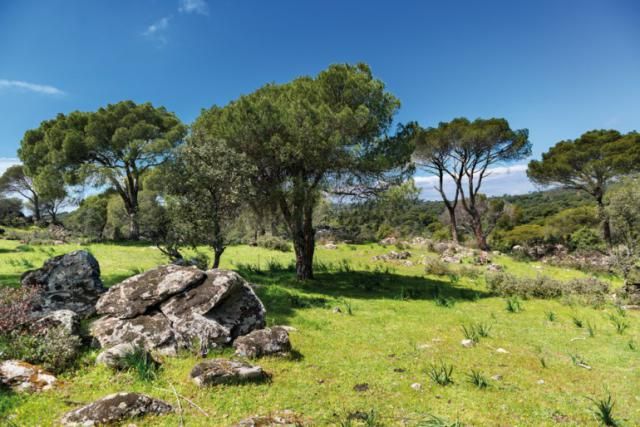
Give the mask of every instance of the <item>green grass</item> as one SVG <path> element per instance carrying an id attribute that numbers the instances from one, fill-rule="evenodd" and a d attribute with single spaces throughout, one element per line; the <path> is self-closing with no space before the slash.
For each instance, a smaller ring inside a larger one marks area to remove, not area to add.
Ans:
<path id="1" fill-rule="evenodd" d="M 64 412 L 116 391 L 141 391 L 176 405 L 172 388 L 208 412 L 209 418 L 182 401 L 186 426 L 227 426 L 247 416 L 289 409 L 312 419 L 316 425 L 340 425 L 335 414 L 370 413 L 380 425 L 440 425 L 514 425 L 552 426 L 560 416 L 567 425 L 595 425 L 594 405 L 587 396 L 600 396 L 604 387 L 616 398 L 615 416 L 625 425 L 640 425 L 640 375 L 636 343 L 640 341 L 640 315 L 630 311 L 624 319 L 629 325 L 621 335 L 610 316 L 622 317 L 612 306 L 601 309 L 567 305 L 555 300 L 524 300 L 524 310 L 515 315 L 505 310 L 505 299 L 487 294 L 482 272 L 475 279 L 460 273 L 455 277 L 424 275 L 424 266 L 372 261 L 372 257 L 393 250 L 376 245 L 340 246 L 337 250 L 317 249 L 317 280 L 304 283 L 296 281 L 290 267 L 294 255 L 245 246 L 229 247 L 223 256 L 222 267 L 235 269 L 258 286 L 258 292 L 268 309 L 268 325 L 287 324 L 296 328 L 290 339 L 300 355 L 296 360 L 267 358 L 258 362 L 273 377 L 271 382 L 200 389 L 188 380 L 188 374 L 199 358 L 186 352 L 175 358 L 166 358 L 153 381 L 143 381 L 134 371 L 117 373 L 93 364 L 96 350 L 86 353 L 79 369 L 62 376 L 62 385 L 55 390 L 32 395 L 0 394 L 0 418 L 7 415 L 16 426 L 54 425 Z M 145 244 L 95 244 L 86 246 L 100 262 L 104 281 L 110 286 L 135 273 L 166 261 L 155 247 Z M 15 286 L 27 265 L 39 266 L 46 259 L 81 247 L 77 245 L 19 247 L 18 242 L 0 240 L 0 284 Z M 505 266 L 508 272 L 519 276 L 545 274 L 561 280 L 589 276 L 583 272 L 521 262 L 500 256 L 493 260 Z M 491 331 L 473 348 L 463 348 L 461 325 L 491 325 Z M 430 368 L 442 363 L 453 368 L 453 383 L 443 387 L 429 379 Z M 175 414 L 164 417 L 135 420 L 137 426 L 176 426 L 181 418 Z M 590 338 L 573 324 L 572 318 L 608 320 L 599 323 L 597 333 Z M 481 389 L 466 376 L 476 371 L 488 385 Z M 437 255 L 410 248 L 413 261 Z M 576 366 L 571 356 L 589 363 L 590 370 Z M 368 391 L 354 391 L 355 384 L 369 384 Z M 210 357 L 231 357 L 231 349 Z M 622 284 L 618 278 L 611 278 L 614 289 Z M 410 388 L 413 383 L 423 384 L 420 392 Z M 507 354 L 496 354 L 499 347 L 509 350 Z M 430 424 L 435 419 L 443 420 L 441 424 Z M 365 425 L 355 419 L 352 425 Z"/>

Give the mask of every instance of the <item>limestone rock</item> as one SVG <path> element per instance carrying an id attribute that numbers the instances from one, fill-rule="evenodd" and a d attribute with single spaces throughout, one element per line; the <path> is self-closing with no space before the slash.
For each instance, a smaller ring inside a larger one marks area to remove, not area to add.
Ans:
<path id="1" fill-rule="evenodd" d="M 162 415 L 170 412 L 174 409 L 165 402 L 142 394 L 121 392 L 107 396 L 83 407 L 66 413 L 61 420 L 62 426 L 92 426 L 120 422 L 129 419 L 146 415 Z"/>
<path id="2" fill-rule="evenodd" d="M 258 330 L 252 332 L 235 340 L 233 345 L 236 350 L 236 355 L 244 357 L 256 358 L 257 357 L 274 355 L 275 356 L 285 356 L 291 353 L 291 346 L 288 333 L 286 329 L 282 327 L 275 326 L 275 327 Z"/>
<path id="3" fill-rule="evenodd" d="M 22 286 L 41 286 L 43 291 L 38 310 L 45 314 L 56 310 L 65 309 L 73 311 L 85 319 L 95 313 L 95 304 L 99 297 L 105 290 L 100 277 L 100 268 L 96 259 L 88 252 L 84 250 L 79 250 L 63 255 L 57 256 L 46 261 L 41 268 L 25 272 L 21 278 Z"/>
<path id="4" fill-rule="evenodd" d="M 122 369 L 125 367 L 123 364 L 124 359 L 129 355 L 134 353 L 140 348 L 135 345 L 130 343 L 122 343 L 101 352 L 96 359 L 96 364 L 101 364 L 114 369 Z"/>
<path id="5" fill-rule="evenodd" d="M 36 330 L 40 330 L 61 327 L 71 335 L 79 335 L 80 318 L 76 312 L 70 310 L 63 309 L 59 310 L 53 311 L 35 321 L 33 326 Z"/>
<path id="6" fill-rule="evenodd" d="M 304 418 L 291 411 L 282 411 L 266 416 L 254 416 L 241 421 L 233 426 L 231 427 L 275 427 L 279 426 L 298 427 L 302 427 L 312 425 L 303 419 Z"/>
<path id="7" fill-rule="evenodd" d="M 473 340 L 469 339 L 464 339 L 461 341 L 461 345 L 466 348 L 471 348 L 475 346 L 475 342 Z"/>
<path id="8" fill-rule="evenodd" d="M 202 362 L 196 365 L 192 370 L 190 374 L 191 379 L 199 386 L 206 386 L 222 384 L 237 383 L 259 380 L 265 378 L 265 374 L 260 366 L 254 366 L 244 362 L 224 359 L 215 359 Z"/>
<path id="9" fill-rule="evenodd" d="M 51 389 L 56 383 L 56 377 L 38 366 L 30 364 L 26 362 L 15 360 L 7 360 L 0 363 L 0 384 L 10 387 L 16 391 L 38 391 Z"/>
<path id="10" fill-rule="evenodd" d="M 205 273 L 194 267 L 184 267 L 176 265 L 165 265 L 131 277 L 113 287 L 99 299 L 96 308 L 98 314 L 106 314 L 123 319 L 131 318 L 143 314 L 150 308 L 164 301 L 171 296 L 177 294 L 201 283 L 205 278 Z"/>

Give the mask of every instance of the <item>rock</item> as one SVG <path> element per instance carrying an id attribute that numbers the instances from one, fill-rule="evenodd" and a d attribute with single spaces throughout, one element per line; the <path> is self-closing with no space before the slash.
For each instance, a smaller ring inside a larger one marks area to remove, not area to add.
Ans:
<path id="1" fill-rule="evenodd" d="M 499 272 L 503 271 L 503 267 L 501 265 L 492 263 L 487 266 L 487 270 L 491 272 Z"/>
<path id="2" fill-rule="evenodd" d="M 356 384 L 353 388 L 354 391 L 359 392 L 365 392 L 369 390 L 370 388 L 368 383 L 362 383 L 360 384 Z"/>
<path id="3" fill-rule="evenodd" d="M 411 388 L 416 391 L 420 391 L 422 389 L 422 385 L 419 383 L 413 383 L 412 385 L 411 383 Z"/>
<path id="4" fill-rule="evenodd" d="M 443 255 L 440 260 L 446 263 L 454 263 L 458 264 L 462 262 L 462 257 L 458 255 Z"/>
<path id="5" fill-rule="evenodd" d="M 311 425 L 300 416 L 291 411 L 283 411 L 266 416 L 256 416 L 245 419 L 231 427 L 274 427 L 278 426 L 299 427 L 303 427 L 309 425 Z"/>
<path id="6" fill-rule="evenodd" d="M 65 309 L 53 311 L 35 321 L 33 325 L 33 329 L 40 331 L 47 329 L 61 327 L 68 333 L 71 335 L 79 335 L 80 319 L 79 315 L 73 311 Z"/>
<path id="7" fill-rule="evenodd" d="M 504 354 L 508 354 L 509 352 L 503 348 L 497 348 L 496 351 L 496 353 Z"/>
<path id="8" fill-rule="evenodd" d="M 499 374 L 497 374 L 491 377 L 491 379 L 495 381 L 501 381 L 503 378 L 503 376 Z"/>
<path id="9" fill-rule="evenodd" d="M 332 243 L 328 243 L 324 245 L 324 248 L 330 250 L 334 250 L 338 249 L 338 246 L 336 244 Z"/>
<path id="10" fill-rule="evenodd" d="M 114 423 L 137 417 L 148 415 L 162 415 L 170 412 L 174 409 L 166 402 L 138 393 L 132 393 L 123 392 L 112 394 L 83 407 L 66 413 L 61 420 L 62 426 L 90 426 Z"/>
<path id="11" fill-rule="evenodd" d="M 244 362 L 224 359 L 214 359 L 202 362 L 196 365 L 191 371 L 190 376 L 194 383 L 201 387 L 213 385 L 235 383 L 239 383 L 264 379 L 267 376 L 260 366 L 254 366 Z"/>
<path id="12" fill-rule="evenodd" d="M 56 377 L 38 366 L 30 364 L 26 362 L 15 360 L 8 360 L 0 362 L 0 384 L 7 386 L 16 391 L 38 391 L 51 389 L 57 381 Z"/>
<path id="13" fill-rule="evenodd" d="M 476 343 L 473 340 L 469 339 L 464 339 L 461 341 L 461 345 L 466 348 L 470 348 L 474 347 Z"/>
<path id="14" fill-rule="evenodd" d="M 224 270 L 212 270 L 204 272 L 195 268 L 171 265 L 159 267 L 131 278 L 110 289 L 98 302 L 98 312 L 109 314 L 93 323 L 90 331 L 104 349 L 124 343 L 131 343 L 142 347 L 149 351 L 155 351 L 174 356 L 179 348 L 192 348 L 196 344 L 201 354 L 206 354 L 209 348 L 227 345 L 238 337 L 264 327 L 266 312 L 262 303 L 247 282 L 235 272 Z"/>
<path id="15" fill-rule="evenodd" d="M 419 350 L 424 350 L 428 349 L 432 347 L 430 344 L 426 344 L 426 343 L 424 344 L 419 344 L 415 347 Z"/>
<path id="16" fill-rule="evenodd" d="M 101 352 L 96 359 L 96 364 L 101 364 L 114 369 L 122 369 L 126 367 L 123 364 L 125 357 L 136 352 L 140 348 L 135 345 L 130 343 L 122 343 Z M 147 352 L 147 357 L 152 357 L 148 354 Z"/>
<path id="17" fill-rule="evenodd" d="M 201 283 L 206 278 L 205 273 L 194 267 L 184 267 L 176 265 L 165 265 L 131 277 L 112 287 L 97 301 L 96 308 L 98 314 L 104 314 L 123 319 L 131 318 L 145 313 L 149 308 L 157 305 L 173 295 L 186 290 Z"/>
<path id="18" fill-rule="evenodd" d="M 38 309 L 43 314 L 62 309 L 72 310 L 84 319 L 95 313 L 95 304 L 101 294 L 106 291 L 100 278 L 100 268 L 96 259 L 88 252 L 84 250 L 79 250 L 70 253 L 52 258 L 46 261 L 40 269 L 26 271 L 21 278 L 21 286 L 40 286 L 43 290 Z"/>
<path id="19" fill-rule="evenodd" d="M 385 246 L 389 245 L 393 245 L 397 244 L 398 240 L 397 238 L 393 237 L 389 237 L 382 239 L 379 243 L 380 245 Z"/>
<path id="20" fill-rule="evenodd" d="M 338 314 L 342 313 L 342 311 L 340 307 L 334 307 L 332 311 L 333 313 Z"/>
<path id="21" fill-rule="evenodd" d="M 394 251 L 390 251 L 388 254 L 378 255 L 373 257 L 374 260 L 390 261 L 391 260 L 405 260 L 411 257 L 411 253 L 408 251 L 402 251 L 398 252 Z"/>
<path id="22" fill-rule="evenodd" d="M 481 251 L 478 255 L 474 257 L 474 264 L 479 265 L 487 265 L 491 263 L 491 259 L 489 253 L 485 251 Z"/>
<path id="23" fill-rule="evenodd" d="M 541 385 L 545 384 L 545 381 L 543 379 L 539 379 L 537 382 L 537 384 Z"/>
<path id="24" fill-rule="evenodd" d="M 150 351 L 155 350 L 162 354 L 171 355 L 175 355 L 177 351 L 177 343 L 175 334 L 168 319 L 158 311 L 152 314 L 139 316 L 132 319 L 121 319 L 107 316 L 97 320 L 91 326 L 91 335 L 95 337 L 103 348 L 110 348 L 123 343 L 131 343 L 135 345 L 140 346 Z"/>
<path id="25" fill-rule="evenodd" d="M 287 330 L 278 326 L 254 331 L 235 340 L 233 345 L 236 350 L 236 355 L 243 357 L 248 357 L 253 358 L 265 356 L 288 356 L 291 351 L 291 346 Z"/>

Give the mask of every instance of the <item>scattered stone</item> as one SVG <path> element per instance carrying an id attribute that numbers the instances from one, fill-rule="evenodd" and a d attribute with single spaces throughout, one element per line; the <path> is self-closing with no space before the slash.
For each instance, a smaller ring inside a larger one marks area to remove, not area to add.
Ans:
<path id="1" fill-rule="evenodd" d="M 431 345 L 427 344 L 419 344 L 415 347 L 419 350 L 425 350 L 431 348 Z"/>
<path id="2" fill-rule="evenodd" d="M 260 366 L 254 366 L 244 362 L 224 359 L 215 359 L 202 362 L 196 365 L 192 370 L 190 374 L 191 378 L 199 387 L 222 384 L 237 383 L 260 380 L 266 378 L 266 375 Z"/>
<path id="3" fill-rule="evenodd" d="M 420 391 L 422 389 L 422 385 L 419 383 L 413 383 L 412 385 L 411 383 L 411 388 L 416 391 Z"/>
<path id="4" fill-rule="evenodd" d="M 622 305 L 621 308 L 623 310 L 640 310 L 640 305 Z"/>
<path id="5" fill-rule="evenodd" d="M 95 305 L 100 295 L 105 292 L 105 288 L 100 278 L 100 268 L 97 260 L 88 252 L 84 250 L 79 250 L 63 255 L 57 256 L 46 261 L 41 268 L 25 272 L 21 278 L 21 286 L 40 286 L 43 290 L 37 309 L 43 316 L 53 311 L 64 309 L 73 311 L 84 319 L 95 314 Z"/>
<path id="6" fill-rule="evenodd" d="M 62 327 L 69 335 L 79 335 L 80 317 L 76 312 L 65 309 L 53 311 L 35 321 L 34 326 L 35 330 L 49 330 L 47 329 Z"/>
<path id="7" fill-rule="evenodd" d="M 370 388 L 368 383 L 363 383 L 359 384 L 356 384 L 353 388 L 354 391 L 359 392 L 365 392 L 369 390 L 369 388 Z"/>
<path id="8" fill-rule="evenodd" d="M 503 378 L 503 376 L 499 374 L 497 374 L 491 377 L 491 379 L 495 381 L 501 381 Z"/>
<path id="9" fill-rule="evenodd" d="M 241 421 L 233 426 L 231 427 L 273 427 L 277 426 L 298 427 L 302 427 L 310 425 L 304 418 L 291 411 L 283 411 L 266 416 L 254 416 Z"/>
<path id="10" fill-rule="evenodd" d="M 539 379 L 537 382 L 537 384 L 541 385 L 545 384 L 545 381 L 543 379 Z"/>
<path id="11" fill-rule="evenodd" d="M 123 392 L 112 394 L 78 409 L 66 413 L 61 420 L 62 426 L 75 426 L 79 427 L 99 425 L 120 422 L 129 419 L 146 415 L 162 415 L 170 412 L 174 409 L 166 402 L 138 393 L 132 393 Z"/>
<path id="12" fill-rule="evenodd" d="M 125 367 L 123 363 L 125 358 L 139 350 L 139 347 L 130 343 L 122 343 L 101 352 L 96 359 L 96 364 L 101 364 L 114 369 L 124 369 Z M 151 358 L 151 354 L 147 353 L 147 357 Z"/>
<path id="13" fill-rule="evenodd" d="M 498 264 L 497 264 L 492 263 L 487 266 L 487 270 L 491 272 L 500 272 L 504 270 L 503 266 Z"/>
<path id="14" fill-rule="evenodd" d="M 451 263 L 458 264 L 462 262 L 462 257 L 458 255 L 443 255 L 440 260 L 446 263 Z"/>
<path id="15" fill-rule="evenodd" d="M 287 330 L 278 326 L 254 331 L 248 334 L 238 338 L 234 341 L 233 345 L 236 350 L 235 354 L 242 357 L 248 357 L 253 358 L 265 356 L 288 356 L 291 351 L 291 346 Z"/>
<path id="16" fill-rule="evenodd" d="M 401 251 L 399 252 L 395 251 L 391 251 L 387 254 L 384 254 L 375 256 L 374 255 L 373 260 L 387 261 L 402 260 L 406 260 L 411 257 L 411 252 L 407 251 Z"/>
<path id="17" fill-rule="evenodd" d="M 52 389 L 57 380 L 55 376 L 46 371 L 40 367 L 23 361 L 13 360 L 7 360 L 0 363 L 0 384 L 11 388 L 15 391 L 21 392 L 26 391 L 38 391 Z"/>
<path id="18" fill-rule="evenodd" d="M 342 313 L 342 311 L 340 307 L 334 307 L 332 311 L 334 313 L 338 314 Z"/>
<path id="19" fill-rule="evenodd" d="M 91 332 L 103 348 L 108 348 L 124 343 L 131 343 L 147 350 L 174 356 L 179 348 L 192 348 L 195 342 L 201 346 L 197 350 L 204 354 L 211 348 L 229 344 L 238 337 L 264 327 L 266 310 L 250 286 L 241 276 L 232 271 L 218 269 L 204 272 L 194 267 L 185 267 L 170 265 L 159 267 L 133 277 L 109 289 L 98 301 L 98 312 L 107 315 L 95 321 L 91 327 Z"/>
<path id="20" fill-rule="evenodd" d="M 388 237 L 383 239 L 378 243 L 381 245 L 385 246 L 389 245 L 393 245 L 397 244 L 398 240 L 396 237 Z"/>
<path id="21" fill-rule="evenodd" d="M 97 314 L 105 314 L 122 319 L 128 319 L 144 313 L 151 307 L 155 306 L 164 301 L 169 297 L 186 290 L 203 282 L 206 276 L 204 272 L 194 267 L 184 267 L 176 265 L 164 265 L 133 276 L 110 288 L 108 292 L 101 297 L 96 305 Z"/>
<path id="22" fill-rule="evenodd" d="M 504 354 L 508 354 L 509 352 L 503 348 L 497 348 L 496 351 L 496 353 Z"/>
<path id="23" fill-rule="evenodd" d="M 332 243 L 328 243 L 324 245 L 324 248 L 330 250 L 334 250 L 338 249 L 338 246 L 336 244 Z"/>
<path id="24" fill-rule="evenodd" d="M 466 348 L 470 348 L 474 347 L 476 343 L 473 340 L 469 339 L 464 339 L 461 341 L 461 345 Z"/>

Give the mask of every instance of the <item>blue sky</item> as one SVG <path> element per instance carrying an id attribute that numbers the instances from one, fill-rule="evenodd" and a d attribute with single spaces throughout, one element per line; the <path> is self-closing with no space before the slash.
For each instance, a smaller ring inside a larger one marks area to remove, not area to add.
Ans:
<path id="1" fill-rule="evenodd" d="M 535 157 L 559 140 L 576 137 L 592 128 L 640 129 L 640 2 L 634 0 L 492 1 L 363 1 L 165 0 L 93 1 L 79 0 L 0 0 L 0 159 L 0 165 L 14 158 L 23 132 L 60 112 L 92 109 L 125 99 L 165 106 L 189 124 L 201 110 L 214 104 L 223 104 L 268 82 L 283 82 L 304 74 L 315 74 L 331 63 L 364 61 L 370 64 L 375 73 L 402 102 L 398 121 L 416 120 L 427 126 L 456 117 L 506 117 L 514 128 L 529 128 Z M 509 193 L 530 190 L 521 166 L 507 172 L 497 170 L 489 193 Z M 429 198 L 428 179 L 420 178 Z"/>

